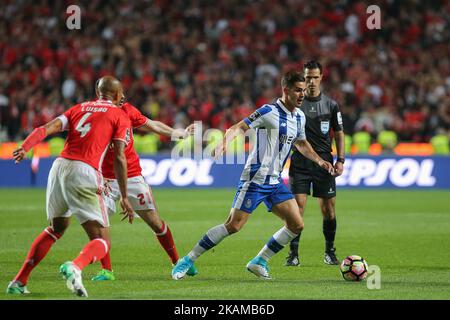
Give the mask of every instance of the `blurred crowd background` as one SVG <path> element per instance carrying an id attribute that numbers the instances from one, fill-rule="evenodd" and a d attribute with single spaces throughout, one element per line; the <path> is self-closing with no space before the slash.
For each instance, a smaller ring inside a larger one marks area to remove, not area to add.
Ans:
<path id="1" fill-rule="evenodd" d="M 343 115 L 346 134 L 352 136 L 358 132 L 367 132 L 373 140 L 383 129 L 395 132 L 400 142 L 429 142 L 434 135 L 450 135 L 450 1 L 424 1 L 352 1 L 348 0 L 326 1 L 287 0 L 283 1 L 201 0 L 194 1 L 135 0 L 100 1 L 2 0 L 0 14 L 0 142 L 21 140 L 36 127 L 45 123 L 76 103 L 94 98 L 95 79 L 110 73 L 123 82 L 127 99 L 149 117 L 176 127 L 183 127 L 195 120 L 203 120 L 203 128 L 213 127 L 223 130 L 246 116 L 263 103 L 270 103 L 280 95 L 280 75 L 291 68 L 301 68 L 304 62 L 316 58 L 324 67 L 323 91 L 339 103 Z M 66 7 L 75 3 L 81 8 L 81 30 L 69 30 L 66 26 Z M 366 8 L 375 3 L 381 8 L 381 30 L 368 30 Z M 160 149 L 168 145 L 161 143 Z"/>

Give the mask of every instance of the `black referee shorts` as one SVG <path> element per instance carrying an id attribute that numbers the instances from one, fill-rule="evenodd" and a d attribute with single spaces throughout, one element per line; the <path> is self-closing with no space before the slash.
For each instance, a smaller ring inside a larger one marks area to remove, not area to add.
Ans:
<path id="1" fill-rule="evenodd" d="M 304 194 L 311 195 L 311 187 L 313 197 L 324 198 L 332 198 L 336 196 L 336 186 L 335 177 L 319 166 L 299 153 L 295 151 L 292 156 L 289 171 L 289 181 L 292 194 Z M 321 158 L 333 164 L 333 158 L 331 153 L 317 153 Z"/>

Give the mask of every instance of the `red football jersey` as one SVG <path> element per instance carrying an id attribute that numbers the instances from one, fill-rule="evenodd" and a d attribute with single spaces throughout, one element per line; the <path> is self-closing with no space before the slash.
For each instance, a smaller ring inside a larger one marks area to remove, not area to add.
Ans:
<path id="1" fill-rule="evenodd" d="M 101 170 L 104 157 L 112 140 L 120 140 L 128 144 L 131 136 L 129 119 L 124 112 L 110 101 L 104 100 L 98 100 L 81 103 L 72 107 L 59 117 L 63 123 L 63 130 L 68 128 L 68 134 L 64 148 L 60 156 L 67 159 L 81 161 L 90 165 L 97 170 Z"/>
<path id="2" fill-rule="evenodd" d="M 139 161 L 139 157 L 134 148 L 134 143 L 133 134 L 131 134 L 129 142 L 125 149 L 125 154 L 127 159 L 128 175 L 129 178 L 141 175 L 142 170 Z M 124 103 L 122 107 L 123 111 L 128 115 L 130 122 L 130 132 L 133 128 L 137 128 L 144 125 L 148 119 L 136 108 L 132 105 L 128 103 Z M 114 157 L 114 152 L 113 148 L 110 148 L 107 153 L 102 167 L 102 173 L 105 178 L 111 179 L 115 179 L 114 169 L 113 165 Z"/>

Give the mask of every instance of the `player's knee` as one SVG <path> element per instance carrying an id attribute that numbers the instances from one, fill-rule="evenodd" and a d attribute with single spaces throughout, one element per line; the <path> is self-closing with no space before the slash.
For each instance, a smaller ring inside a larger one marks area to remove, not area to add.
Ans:
<path id="1" fill-rule="evenodd" d="M 161 232 L 162 227 L 163 225 L 162 221 L 154 219 L 148 219 L 148 221 L 146 221 L 148 225 L 153 231 L 158 233 Z"/>
<path id="2" fill-rule="evenodd" d="M 54 232 L 60 236 L 62 236 L 66 230 L 67 229 L 67 225 L 57 224 L 55 224 L 49 227 L 54 231 Z"/>
<path id="3" fill-rule="evenodd" d="M 322 209 L 322 214 L 325 219 L 329 220 L 334 219 L 335 215 L 334 208 L 330 207 L 325 207 L 325 205 Z"/>
<path id="4" fill-rule="evenodd" d="M 328 220 L 333 220 L 335 219 L 335 215 L 334 211 L 330 212 L 329 213 L 325 218 Z"/>
<path id="5" fill-rule="evenodd" d="M 293 222 L 287 225 L 287 228 L 292 232 L 296 234 L 300 234 L 302 231 L 304 227 L 304 222 L 302 221 L 295 221 L 297 222 Z"/>
<path id="6" fill-rule="evenodd" d="M 137 211 L 137 213 L 146 223 L 146 224 L 156 232 L 160 232 L 159 231 L 162 225 L 162 221 L 159 216 L 156 210 L 144 210 L 140 211 Z"/>
<path id="7" fill-rule="evenodd" d="M 322 215 L 327 219 L 333 219 L 335 215 L 334 207 L 331 203 L 329 204 L 323 204 L 321 207 Z"/>
<path id="8" fill-rule="evenodd" d="M 67 228 L 60 228 L 62 227 L 56 228 L 52 226 L 50 226 L 46 228 L 46 232 L 49 233 L 53 238 L 57 237 L 56 238 L 55 240 L 61 238 L 63 235 L 66 229 Z"/>
<path id="9" fill-rule="evenodd" d="M 295 233 L 297 234 L 301 233 L 304 228 L 304 222 L 302 221 L 298 222 L 296 225 L 296 229 Z"/>
<path id="10" fill-rule="evenodd" d="M 235 223 L 231 222 L 227 224 L 225 224 L 225 226 L 227 230 L 230 235 L 236 233 L 240 231 L 242 227 L 242 224 L 234 222 Z"/>

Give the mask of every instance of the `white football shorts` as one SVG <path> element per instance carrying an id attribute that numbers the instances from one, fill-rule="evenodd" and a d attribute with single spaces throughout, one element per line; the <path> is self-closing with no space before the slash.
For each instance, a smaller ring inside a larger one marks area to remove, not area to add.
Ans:
<path id="1" fill-rule="evenodd" d="M 54 162 L 49 173 L 46 194 L 46 200 L 47 218 L 51 220 L 58 217 L 69 217 L 73 215 L 77 218 L 80 224 L 90 221 L 98 221 L 103 227 L 109 227 L 109 219 L 102 194 L 103 186 L 103 178 L 100 172 L 99 172 L 89 165 L 80 161 L 70 160 L 63 158 L 57 158 Z"/>
<path id="2" fill-rule="evenodd" d="M 130 203 L 134 211 L 145 210 L 155 210 L 155 205 L 153 195 L 150 186 L 147 184 L 142 176 L 136 176 L 127 179 L 127 192 Z M 107 196 L 105 196 L 105 203 L 108 210 L 108 214 L 113 215 L 116 211 L 116 202 L 121 198 L 119 186 L 117 180 L 113 179 L 106 179 L 105 177 L 105 181 L 108 186 L 109 191 Z"/>

